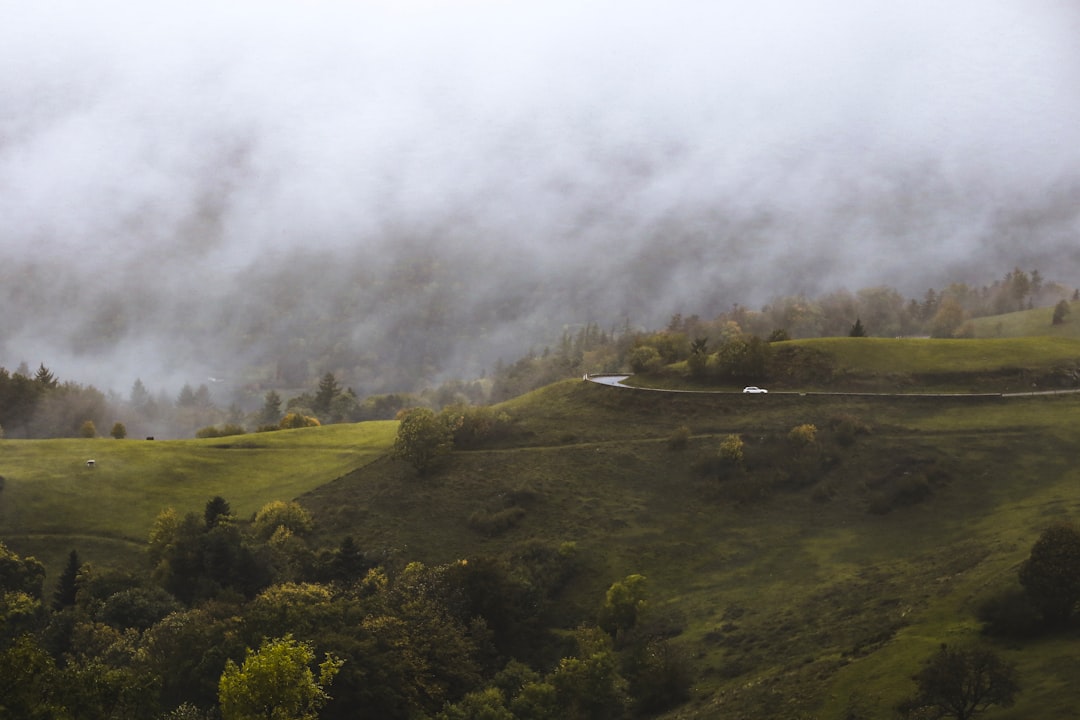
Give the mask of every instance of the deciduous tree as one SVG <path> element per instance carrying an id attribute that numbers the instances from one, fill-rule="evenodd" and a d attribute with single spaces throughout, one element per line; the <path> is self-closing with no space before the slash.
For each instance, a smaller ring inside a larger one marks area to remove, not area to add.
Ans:
<path id="1" fill-rule="evenodd" d="M 329 653 L 318 667 L 319 673 L 317 677 L 310 667 L 315 658 L 314 652 L 309 644 L 297 641 L 289 634 L 284 637 L 264 640 L 257 652 L 249 648 L 242 666 L 228 660 L 219 685 L 219 698 L 223 720 L 316 720 L 319 710 L 330 697 L 326 691 L 343 663 Z"/>
<path id="2" fill-rule="evenodd" d="M 422 474 L 431 469 L 440 458 L 451 451 L 453 444 L 453 430 L 431 410 L 427 408 L 414 408 L 402 412 L 399 418 L 399 426 L 393 450 L 394 456 L 407 462 Z"/>
<path id="3" fill-rule="evenodd" d="M 980 648 L 954 649 L 943 645 L 925 664 L 922 670 L 914 677 L 918 688 L 915 695 L 901 703 L 898 709 L 905 718 L 954 718 L 958 720 L 968 720 L 992 706 L 1010 707 L 1019 689 L 1015 667 L 1003 661 L 992 651 Z"/>
<path id="4" fill-rule="evenodd" d="M 1080 530 L 1070 523 L 1058 523 L 1044 530 L 1033 546 L 1029 557 L 1019 568 L 1019 581 L 1033 602 L 1040 610 L 1044 619 L 1051 626 L 1066 626 L 1080 599 Z"/>

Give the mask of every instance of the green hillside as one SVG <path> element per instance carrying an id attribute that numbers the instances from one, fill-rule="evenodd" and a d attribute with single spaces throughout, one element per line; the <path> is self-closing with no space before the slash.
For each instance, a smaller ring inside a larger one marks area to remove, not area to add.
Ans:
<path id="1" fill-rule="evenodd" d="M 55 571 L 71 546 L 94 563 L 121 567 L 136 562 L 153 518 L 163 506 L 199 512 L 209 497 L 222 494 L 243 517 L 270 499 L 298 497 L 317 519 L 312 547 L 331 546 L 350 535 L 364 552 L 396 568 L 415 559 L 431 564 L 488 555 L 513 559 L 533 545 L 571 549 L 578 569 L 556 600 L 565 631 L 595 616 L 607 586 L 634 572 L 647 577 L 649 623 L 689 660 L 692 676 L 691 699 L 665 718 L 892 718 L 894 704 L 912 691 L 911 675 L 939 644 L 980 641 L 976 611 L 986 599 L 1016 585 L 1016 569 L 1048 522 L 1080 518 L 1080 475 L 1072 456 L 1080 437 L 1080 395 L 1007 398 L 671 394 L 607 387 L 572 379 L 552 385 L 499 406 L 514 419 L 512 434 L 493 447 L 452 453 L 443 465 L 423 476 L 387 456 L 396 423 L 366 423 L 198 441 L 0 441 L 0 538 L 21 553 L 39 555 Z M 846 368 L 931 373 L 963 367 L 979 372 L 1022 360 L 1052 364 L 1068 358 L 1076 343 L 1061 340 L 924 342 L 860 340 L 809 341 Z M 1064 717 L 1079 701 L 1075 629 L 1033 641 L 984 641 L 1019 668 L 1022 690 L 1015 707 L 993 712 L 997 718 Z M 741 466 L 717 462 L 719 444 L 734 433 L 746 444 Z M 810 444 L 794 443 L 789 431 L 808 423 L 818 432 Z M 684 426 L 689 433 L 684 448 L 671 441 Z"/>
<path id="2" fill-rule="evenodd" d="M 1000 315 L 975 318 L 972 322 L 977 338 L 1004 337 L 1008 338 L 1023 337 L 1048 336 L 1070 338 L 1080 338 L 1080 300 L 1069 303 L 1070 310 L 1063 323 L 1056 325 L 1052 324 L 1054 308 L 1048 307 L 1037 308 Z"/>
<path id="3" fill-rule="evenodd" d="M 445 562 L 479 553 L 509 552 L 529 542 L 575 543 L 586 570 L 567 592 L 566 603 L 588 610 L 611 582 L 634 572 L 648 576 L 656 614 L 681 631 L 676 642 L 695 660 L 694 700 L 670 717 L 845 717 L 892 718 L 891 706 L 910 690 L 909 676 L 938 644 L 978 638 L 974 609 L 993 590 L 1015 585 L 1015 569 L 1044 525 L 1052 519 L 1080 516 L 1079 475 L 1070 456 L 1080 419 L 1080 399 L 1065 397 L 998 400 L 950 399 L 877 399 L 667 395 L 567 381 L 510 404 L 521 424 L 516 447 L 456 454 L 441 472 L 423 479 L 394 463 L 380 461 L 307 494 L 302 501 L 320 517 L 327 539 L 351 533 L 364 545 Z M 1024 648 L 1000 647 L 1027 679 L 1020 704 L 997 716 L 1021 718 L 1080 699 L 1076 692 L 1061 690 L 1069 671 L 1059 661 L 1070 642 L 1063 638 Z M 702 469 L 728 433 L 740 433 L 746 441 L 749 471 L 720 479 Z M 788 430 L 805 422 L 820 427 L 826 460 L 808 473 L 786 444 Z M 492 538 L 471 528 L 469 518 L 510 507 L 522 508 L 518 523 Z M 689 426 L 692 438 L 684 451 L 668 450 L 667 438 L 681 425 Z M 841 424 L 852 419 L 873 429 L 849 444 Z M 917 503 L 903 499 L 913 486 L 926 493 Z"/>
<path id="4" fill-rule="evenodd" d="M 964 340 L 865 338 L 822 338 L 791 341 L 777 345 L 790 344 L 821 351 L 829 355 L 841 373 L 928 375 L 994 373 L 1011 370 L 1048 370 L 1064 363 L 1080 362 L 1080 332 L 1073 336 L 1014 337 Z"/>
<path id="5" fill-rule="evenodd" d="M 4 477 L 0 498 L 0 539 L 22 554 L 34 555 L 55 572 L 73 546 L 88 560 L 112 566 L 140 564 L 147 536 L 157 514 L 169 505 L 181 512 L 200 509 L 215 494 L 226 497 L 237 514 L 248 517 L 269 500 L 292 498 L 364 464 L 384 453 L 392 442 L 397 423 L 385 421 L 200 440 L 148 441 L 102 439 L 0 440 L 0 476 Z M 93 468 L 85 466 L 88 459 L 96 460 Z"/>

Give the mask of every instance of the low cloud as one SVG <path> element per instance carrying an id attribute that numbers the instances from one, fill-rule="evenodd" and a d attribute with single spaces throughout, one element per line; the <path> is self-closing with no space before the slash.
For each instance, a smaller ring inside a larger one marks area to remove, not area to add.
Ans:
<path id="1" fill-rule="evenodd" d="M 461 343 L 433 347 L 440 372 L 473 371 L 496 358 L 512 359 L 565 323 L 651 324 L 677 311 L 709 314 L 783 294 L 888 284 L 910 294 L 952 280 L 984 281 L 1018 265 L 1072 285 L 1080 268 L 1080 12 L 1067 0 L 936 3 L 706 3 L 296 2 L 189 3 L 164 9 L 134 2 L 9 4 L 0 33 L 0 297 L 0 364 L 51 362 L 61 375 L 126 390 L 135 376 L 171 382 L 238 362 L 263 362 L 302 334 L 296 324 L 333 323 L 343 343 L 385 357 L 401 350 L 380 345 L 418 341 L 397 328 L 441 312 L 452 318 Z M 272 324 L 259 318 L 272 302 L 282 303 Z"/>

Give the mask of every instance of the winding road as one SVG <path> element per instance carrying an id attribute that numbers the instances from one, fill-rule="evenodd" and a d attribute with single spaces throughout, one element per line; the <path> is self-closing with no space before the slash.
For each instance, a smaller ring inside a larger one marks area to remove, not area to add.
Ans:
<path id="1" fill-rule="evenodd" d="M 875 397 L 945 397 L 968 398 L 1005 398 L 1071 394 L 1080 393 L 1080 388 L 1074 389 L 1047 390 L 1020 392 L 976 393 L 891 393 L 821 391 L 780 391 L 768 393 L 775 395 L 821 396 Z M 742 395 L 742 391 L 720 390 L 690 390 L 640 387 L 624 384 L 631 374 L 601 373 L 586 373 L 582 380 L 608 386 L 640 391 L 688 394 L 715 394 Z"/>

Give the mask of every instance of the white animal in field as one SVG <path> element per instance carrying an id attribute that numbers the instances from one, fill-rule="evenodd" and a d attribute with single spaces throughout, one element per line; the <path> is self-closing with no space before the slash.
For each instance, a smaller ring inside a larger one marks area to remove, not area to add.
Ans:
<path id="1" fill-rule="evenodd" d="M 91 468 L 95 467 L 96 464 L 94 459 L 90 459 L 86 461 L 86 467 Z"/>

